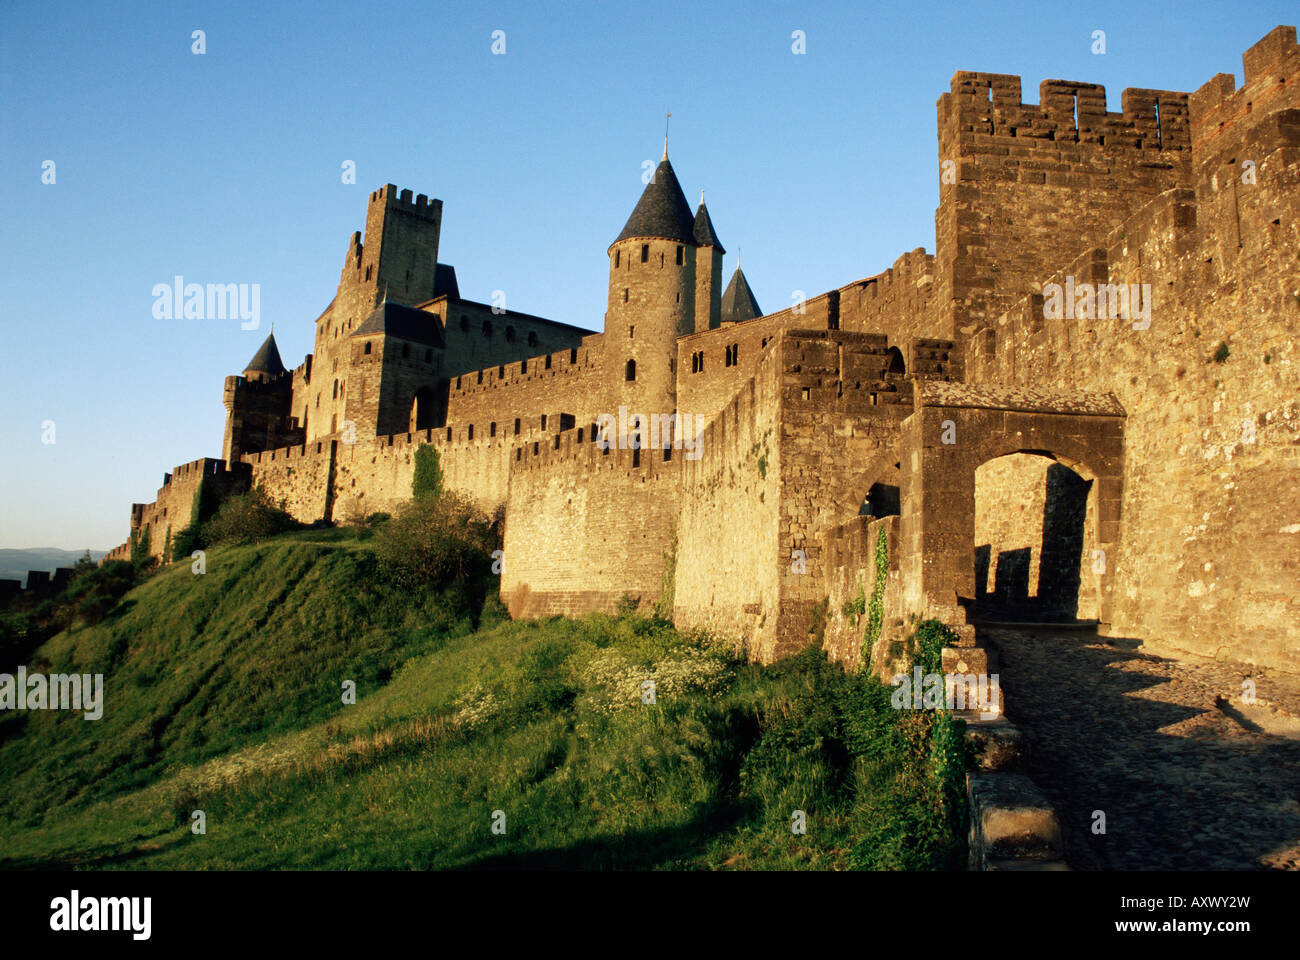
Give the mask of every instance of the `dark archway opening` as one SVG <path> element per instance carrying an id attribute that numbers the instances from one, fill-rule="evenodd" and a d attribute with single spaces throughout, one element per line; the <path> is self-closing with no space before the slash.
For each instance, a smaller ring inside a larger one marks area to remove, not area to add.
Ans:
<path id="1" fill-rule="evenodd" d="M 976 472 L 975 535 L 975 596 L 972 600 L 976 619 L 986 621 L 1069 622 L 1096 615 L 1090 597 L 1082 605 L 1080 594 L 1084 568 L 1093 562 L 1088 550 L 1089 497 L 1094 484 L 1060 463 L 1037 454 L 1017 453 L 987 461 Z"/>

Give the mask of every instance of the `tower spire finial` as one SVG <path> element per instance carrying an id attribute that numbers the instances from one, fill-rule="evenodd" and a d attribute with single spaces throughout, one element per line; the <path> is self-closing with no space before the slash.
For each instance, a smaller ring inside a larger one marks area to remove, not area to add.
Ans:
<path id="1" fill-rule="evenodd" d="M 700 205 L 704 205 L 705 200 L 704 195 L 704 189 L 702 188 L 700 192 Z"/>
<path id="2" fill-rule="evenodd" d="M 671 117 L 671 112 L 667 112 L 666 119 L 665 128 L 664 147 L 662 160 L 665 161 L 668 159 L 668 143 L 669 121 Z"/>

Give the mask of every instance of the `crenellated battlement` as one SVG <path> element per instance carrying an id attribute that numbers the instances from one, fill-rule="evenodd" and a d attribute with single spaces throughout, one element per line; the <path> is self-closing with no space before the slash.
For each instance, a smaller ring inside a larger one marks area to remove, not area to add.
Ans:
<path id="1" fill-rule="evenodd" d="M 387 184 L 369 194 L 369 202 L 371 206 L 381 205 L 389 209 L 394 209 L 427 219 L 436 220 L 440 218 L 443 206 L 442 201 L 423 194 L 414 195 L 411 189 L 398 189 L 394 184 Z M 354 243 L 359 243 L 359 236 L 354 234 Z"/>
<path id="2" fill-rule="evenodd" d="M 451 395 L 463 397 L 499 388 L 504 388 L 539 380 L 570 376 L 594 369 L 595 365 L 591 357 L 589 349 L 584 347 L 552 352 L 459 375 L 452 379 L 449 387 Z"/>
<path id="3" fill-rule="evenodd" d="M 1187 150 L 1191 145 L 1187 92 L 1134 88 L 1123 90 L 1120 113 L 1108 112 L 1104 85 L 1057 79 L 1041 81 L 1039 104 L 1022 103 L 1020 76 L 959 70 L 952 79 L 950 91 L 938 99 L 941 154 L 946 143 L 955 140 L 978 143 L 977 135 L 1028 141 L 1074 142 L 1149 151 Z"/>
<path id="4" fill-rule="evenodd" d="M 1230 141 L 1242 131 L 1279 109 L 1295 108 L 1300 102 L 1297 86 L 1300 81 L 1300 49 L 1295 26 L 1279 26 L 1242 54 L 1245 80 L 1241 89 L 1236 88 L 1233 74 L 1220 72 L 1196 90 L 1189 98 L 1193 145 L 1198 153 L 1218 151 L 1221 141 Z"/>

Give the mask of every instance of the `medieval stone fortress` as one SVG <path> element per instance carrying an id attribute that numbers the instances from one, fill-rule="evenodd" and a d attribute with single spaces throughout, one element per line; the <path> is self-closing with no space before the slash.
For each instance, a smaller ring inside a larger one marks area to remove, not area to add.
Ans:
<path id="1" fill-rule="evenodd" d="M 448 486 L 505 515 L 502 597 L 515 617 L 613 610 L 625 596 L 670 610 L 678 627 L 700 627 L 743 644 L 753 658 L 767 662 L 816 643 L 850 667 L 867 657 L 883 670 L 911 622 L 938 616 L 970 646 L 948 651 L 964 669 L 981 669 L 974 625 L 979 619 L 1095 619 L 1102 635 L 1166 642 L 1193 653 L 1300 670 L 1300 409 L 1295 338 L 1300 329 L 1300 55 L 1294 27 L 1279 26 L 1244 53 L 1244 86 L 1222 72 L 1193 92 L 1127 88 L 1113 113 L 1099 84 L 1047 79 L 1029 104 L 1018 76 L 960 71 L 937 101 L 940 192 L 934 252 L 906 252 L 888 269 L 764 314 L 738 267 L 724 283 L 726 212 L 689 204 L 666 152 L 620 232 L 609 223 L 608 304 L 602 333 L 461 297 L 454 267 L 438 262 L 443 201 L 387 184 L 369 195 L 364 228 L 348 240 L 336 295 L 316 320 L 314 352 L 288 370 L 271 336 L 223 390 L 227 421 L 220 459 L 200 459 L 167 473 L 154 502 L 132 506 L 130 535 L 159 555 L 188 520 L 200 483 L 218 494 L 260 486 L 302 522 L 384 512 L 410 496 L 415 449 L 435 445 Z M 843 613 L 866 591 L 883 611 L 875 625 Z"/>

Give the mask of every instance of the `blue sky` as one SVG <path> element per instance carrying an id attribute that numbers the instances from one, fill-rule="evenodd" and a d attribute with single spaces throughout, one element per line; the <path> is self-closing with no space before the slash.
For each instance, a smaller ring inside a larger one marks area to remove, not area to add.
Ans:
<path id="1" fill-rule="evenodd" d="M 0 11 L 0 318 L 0 547 L 108 548 L 126 539 L 130 502 L 152 500 L 165 470 L 201 456 L 221 456 L 223 376 L 241 371 L 272 324 L 286 363 L 294 367 L 312 347 L 313 320 L 333 296 L 350 234 L 363 226 L 367 191 L 388 182 L 441 198 L 445 206 L 440 260 L 456 265 L 463 296 L 484 301 L 504 289 L 511 308 L 599 330 L 604 312 L 606 252 L 642 190 L 642 162 L 660 157 L 665 111 L 673 111 L 669 155 L 693 205 L 702 187 L 732 270 L 737 250 L 762 308 L 781 309 L 797 289 L 813 294 L 881 271 L 913 247 L 933 251 L 938 184 L 935 102 L 959 68 L 1020 74 L 1028 102 L 1046 77 L 1104 83 L 1114 112 L 1124 86 L 1193 90 L 1219 71 L 1241 75 L 1241 52 L 1275 26 L 1300 20 L 1295 2 L 1092 3 L 1083 8 L 1046 4 L 656 3 L 222 3 L 4 4 Z M 152 289 L 179 274 L 196 283 L 259 283 L 262 327 L 248 332 L 236 321 L 154 319 Z M 341 183 L 343 162 L 356 162 L 357 184 Z M 206 31 L 206 53 L 190 52 L 195 29 Z M 1096 29 L 1106 31 L 1106 54 L 1090 52 Z M 491 53 L 494 30 L 505 31 L 505 55 Z M 805 31 L 806 54 L 792 53 L 793 31 Z M 41 183 L 46 160 L 55 161 L 55 184 Z M 54 444 L 42 443 L 46 420 L 54 422 Z"/>

